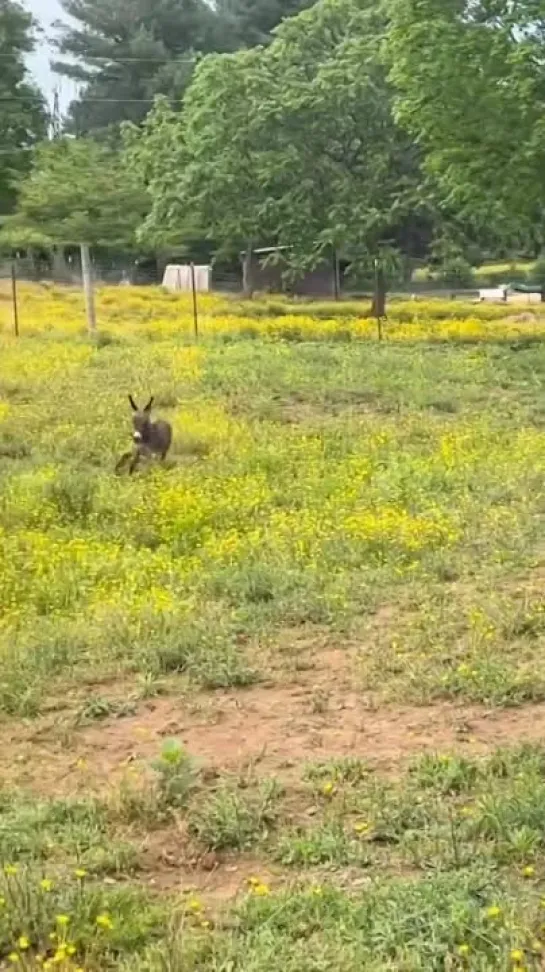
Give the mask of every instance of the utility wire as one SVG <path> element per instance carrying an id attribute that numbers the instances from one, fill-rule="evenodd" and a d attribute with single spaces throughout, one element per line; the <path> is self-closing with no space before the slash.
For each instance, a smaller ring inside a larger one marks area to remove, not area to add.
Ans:
<path id="1" fill-rule="evenodd" d="M 155 96 L 151 98 L 102 98 L 92 97 L 88 98 L 83 94 L 78 96 L 78 100 L 87 103 L 103 103 L 124 104 L 128 103 L 141 104 L 151 104 L 155 101 Z M 36 101 L 41 103 L 44 99 L 36 95 L 29 95 L 28 97 L 22 96 L 0 96 L 0 103 L 21 102 Z"/>
<path id="2" fill-rule="evenodd" d="M 194 64 L 200 55 L 196 55 L 190 58 L 170 58 L 167 53 L 161 57 L 127 57 L 97 56 L 82 53 L 77 55 L 63 55 L 67 57 L 77 58 L 79 60 L 92 60 L 101 61 L 114 64 L 119 63 L 144 63 L 148 62 L 159 63 L 168 62 L 166 63 Z M 14 56 L 7 54 L 0 54 L 0 60 L 15 60 Z"/>

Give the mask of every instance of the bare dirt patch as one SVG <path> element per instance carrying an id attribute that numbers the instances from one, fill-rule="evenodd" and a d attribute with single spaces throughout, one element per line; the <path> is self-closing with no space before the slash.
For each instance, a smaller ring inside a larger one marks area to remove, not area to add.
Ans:
<path id="1" fill-rule="evenodd" d="M 359 757 L 384 770 L 394 770 L 422 751 L 467 750 L 477 754 L 498 746 L 545 739 L 545 703 L 510 709 L 487 709 L 481 706 L 446 703 L 424 706 L 375 705 L 373 697 L 355 690 L 350 651 L 323 648 L 313 666 L 300 671 L 291 684 L 273 683 L 244 690 L 168 697 L 141 702 L 136 714 L 70 729 L 60 726 L 58 713 L 27 724 L 16 723 L 4 724 L 0 732 L 0 772 L 4 781 L 44 795 L 68 795 L 78 791 L 102 791 L 120 779 L 132 765 L 147 765 L 159 752 L 164 738 L 177 737 L 195 758 L 216 771 L 240 773 L 251 769 L 260 775 L 299 776 L 303 763 L 350 755 Z"/>

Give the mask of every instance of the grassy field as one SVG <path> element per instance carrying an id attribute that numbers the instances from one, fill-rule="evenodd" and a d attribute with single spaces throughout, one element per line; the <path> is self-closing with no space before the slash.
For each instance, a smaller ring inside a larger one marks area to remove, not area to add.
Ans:
<path id="1" fill-rule="evenodd" d="M 85 337 L 81 294 L 44 286 L 21 289 L 21 338 L 13 338 L 8 293 L 0 293 L 0 882 L 0 968 L 143 972 L 358 972 L 365 970 L 541 969 L 545 953 L 545 541 L 545 317 L 540 306 L 506 317 L 511 308 L 453 303 L 393 303 L 381 344 L 366 306 L 201 299 L 200 342 L 193 342 L 190 302 L 149 289 L 105 289 L 99 293 L 99 336 L 93 343 Z M 129 391 L 140 401 L 154 393 L 157 413 L 174 425 L 174 449 L 163 467 L 154 463 L 133 477 L 113 475 L 116 461 L 130 443 Z"/>
<path id="2" fill-rule="evenodd" d="M 531 281 L 537 261 L 519 261 L 500 261 L 495 263 L 489 262 L 473 268 L 474 283 L 476 287 L 497 286 L 519 280 Z M 429 268 L 423 267 L 414 271 L 413 279 L 416 283 L 432 279 L 434 274 Z"/>

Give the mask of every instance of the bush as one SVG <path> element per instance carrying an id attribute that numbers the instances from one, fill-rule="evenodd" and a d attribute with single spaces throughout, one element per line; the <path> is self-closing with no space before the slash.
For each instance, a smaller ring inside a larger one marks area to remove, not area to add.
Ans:
<path id="1" fill-rule="evenodd" d="M 545 286 L 545 255 L 541 255 L 534 265 L 528 276 L 529 282 L 541 288 Z"/>
<path id="2" fill-rule="evenodd" d="M 463 256 L 459 255 L 446 258 L 439 268 L 439 279 L 447 285 L 468 288 L 474 285 L 474 277 L 472 268 L 469 262 Z"/>

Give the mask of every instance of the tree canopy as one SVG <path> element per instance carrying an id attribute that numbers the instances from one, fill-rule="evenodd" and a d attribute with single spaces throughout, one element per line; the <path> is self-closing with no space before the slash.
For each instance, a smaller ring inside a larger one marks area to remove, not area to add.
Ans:
<path id="1" fill-rule="evenodd" d="M 31 171 L 21 186 L 16 213 L 6 222 L 4 236 L 15 244 L 27 241 L 53 245 L 86 244 L 114 249 L 129 250 L 135 248 L 135 231 L 144 216 L 146 205 L 139 183 L 131 174 L 125 171 L 119 153 L 90 139 L 65 138 L 42 144 L 36 151 Z"/>
<path id="2" fill-rule="evenodd" d="M 227 52 L 265 42 L 281 19 L 296 12 L 311 0 L 219 0 L 215 7 L 205 0 L 60 0 L 70 20 L 58 26 L 56 44 L 59 56 L 54 63 L 55 71 L 82 84 L 81 94 L 70 106 L 69 128 L 77 134 L 89 133 L 123 121 L 141 122 L 149 111 L 156 95 L 163 94 L 174 101 L 178 100 L 187 87 L 199 56 L 210 52 Z"/>
<path id="3" fill-rule="evenodd" d="M 216 9 L 220 22 L 230 38 L 233 47 L 248 47 L 266 44 L 271 40 L 271 36 L 278 24 L 285 19 L 293 16 L 312 4 L 315 0 L 217 0 Z"/>
<path id="4" fill-rule="evenodd" d="M 225 250 L 247 249 L 259 242 L 288 246 L 293 271 L 313 266 L 341 250 L 353 264 L 367 267 L 380 249 L 392 250 L 419 207 L 416 195 L 419 177 L 419 156 L 410 139 L 394 121 L 390 86 L 379 53 L 386 25 L 378 4 L 363 5 L 357 0 L 324 0 L 278 27 L 271 46 L 205 58 L 198 66 L 180 112 L 159 103 L 141 131 L 130 133 L 131 161 L 147 184 L 152 207 L 144 229 L 148 241 L 184 234 L 190 219 Z"/>
<path id="5" fill-rule="evenodd" d="M 313 266 L 334 248 L 345 251 L 353 262 L 365 263 L 381 247 L 392 246 L 415 201 L 419 161 L 412 143 L 392 119 L 390 88 L 378 53 L 386 25 L 376 4 L 362 8 L 358 0 L 324 0 L 278 27 L 271 46 L 225 56 L 206 57 L 197 68 L 181 113 L 170 111 L 160 104 L 151 115 L 140 137 L 132 132 L 133 162 L 140 161 L 140 173 L 146 170 L 152 209 L 145 228 L 155 239 L 163 233 L 183 232 L 190 213 L 208 235 L 232 251 L 259 241 L 289 245 L 293 267 Z"/>
<path id="6" fill-rule="evenodd" d="M 542 56 L 545 37 L 545 7 L 535 0 L 458 0 L 449 3 L 444 0 L 391 0 L 392 28 L 388 37 L 388 55 L 391 65 L 391 77 L 397 88 L 396 118 L 417 138 L 425 151 L 427 168 L 440 190 L 443 202 L 470 224 L 491 225 L 502 236 L 514 238 L 543 226 L 545 177 L 545 63 Z"/>
<path id="7" fill-rule="evenodd" d="M 0 155 L 0 217 L 13 209 L 15 201 L 14 181 L 26 171 L 30 163 L 30 151 L 33 145 L 46 134 L 47 119 L 43 100 L 38 89 L 28 81 L 24 58 L 34 47 L 33 31 L 34 27 L 32 18 L 16 0 L 2 0 L 0 7 L 0 130 L 1 134 Z"/>

